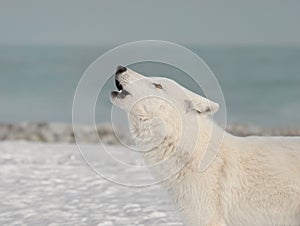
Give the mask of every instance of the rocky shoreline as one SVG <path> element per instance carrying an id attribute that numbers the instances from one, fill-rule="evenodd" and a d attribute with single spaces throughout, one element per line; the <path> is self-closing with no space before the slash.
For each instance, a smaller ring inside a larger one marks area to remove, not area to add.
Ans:
<path id="1" fill-rule="evenodd" d="M 37 123 L 29 122 L 24 123 L 8 124 L 0 124 L 0 140 L 20 140 L 41 142 L 58 143 L 75 143 L 75 133 L 78 139 L 82 142 L 91 143 L 99 143 L 99 138 L 104 143 L 113 145 L 115 144 L 119 144 L 118 138 L 117 138 L 111 125 L 109 124 L 105 124 L 97 125 L 96 128 L 94 126 L 80 125 L 76 125 L 76 131 L 73 130 L 72 124 L 56 123 L 43 123 L 45 122 Z M 129 140 L 123 132 L 119 137 L 123 140 Z"/>
<path id="2" fill-rule="evenodd" d="M 4 124 L 0 124 L 0 140 L 20 140 L 55 143 L 75 143 L 75 137 L 72 125 L 71 124 L 55 123 L 40 123 L 26 122 L 28 123 Z M 99 138 L 104 143 L 112 145 L 115 145 L 120 143 L 117 138 L 111 125 L 107 123 L 108 124 L 100 124 L 95 126 L 79 125 L 76 126 L 76 136 L 81 142 L 92 143 L 99 143 Z M 253 126 L 242 124 L 229 124 L 226 130 L 231 133 L 238 136 L 247 136 L 251 135 L 266 136 L 300 136 L 300 128 L 282 127 L 277 127 L 277 128 Z M 119 137 L 123 142 L 131 143 L 130 135 L 125 132 L 120 132 Z"/>

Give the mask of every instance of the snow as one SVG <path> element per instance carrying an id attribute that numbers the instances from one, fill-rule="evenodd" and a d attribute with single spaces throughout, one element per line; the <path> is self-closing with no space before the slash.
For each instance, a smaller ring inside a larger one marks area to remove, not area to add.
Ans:
<path id="1" fill-rule="evenodd" d="M 2 141 L 0 145 L 0 196 L 1 200 L 0 211 L 0 225 L 99 225 L 103 226 L 118 225 L 182 225 L 181 221 L 168 196 L 159 185 L 137 188 L 119 185 L 101 177 L 91 170 L 83 160 L 77 146 L 73 144 L 63 144 L 35 143 L 20 141 Z M 143 172 L 137 167 L 122 167 L 118 164 L 114 164 L 106 159 L 90 158 L 94 160 L 94 165 L 97 165 L 103 169 L 114 169 L 106 172 L 119 172 L 124 178 L 149 178 L 148 174 Z M 116 156 L 120 157 L 135 165 L 141 164 L 139 160 L 134 159 L 120 146 L 111 146 L 107 149 Z M 91 144 L 83 144 L 91 157 L 104 150 L 99 145 Z"/>

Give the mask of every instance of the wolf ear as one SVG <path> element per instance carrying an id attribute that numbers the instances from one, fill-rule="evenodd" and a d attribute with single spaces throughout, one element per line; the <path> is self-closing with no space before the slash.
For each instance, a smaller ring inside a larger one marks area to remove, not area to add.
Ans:
<path id="1" fill-rule="evenodd" d="M 193 99 L 189 99 L 184 101 L 185 107 L 187 112 L 192 111 L 190 110 L 195 111 L 200 114 L 203 115 L 212 115 L 216 112 L 217 112 L 219 108 L 219 104 L 215 103 L 216 102 L 211 101 L 206 98 L 199 96 L 197 96 L 197 97 Z"/>

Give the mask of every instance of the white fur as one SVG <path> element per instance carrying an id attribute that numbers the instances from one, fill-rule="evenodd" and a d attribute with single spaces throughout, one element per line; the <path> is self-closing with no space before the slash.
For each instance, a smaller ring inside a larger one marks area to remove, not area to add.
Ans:
<path id="1" fill-rule="evenodd" d="M 145 77 L 127 68 L 127 71 L 116 76 L 118 80 L 130 94 L 123 98 L 111 97 L 113 103 L 127 112 L 132 134 L 140 148 L 149 150 L 145 155 L 146 160 L 151 164 L 157 164 L 154 173 L 170 193 L 177 207 L 187 224 L 192 226 L 207 225 L 212 226 L 285 225 L 300 225 L 300 138 L 274 137 L 253 137 L 241 138 L 230 135 L 216 125 L 209 116 L 219 108 L 217 104 L 186 89 L 169 79 Z M 204 172 L 200 171 L 199 167 L 205 155 L 218 152 L 214 160 Z M 162 88 L 158 86 L 154 84 L 160 84 Z"/>

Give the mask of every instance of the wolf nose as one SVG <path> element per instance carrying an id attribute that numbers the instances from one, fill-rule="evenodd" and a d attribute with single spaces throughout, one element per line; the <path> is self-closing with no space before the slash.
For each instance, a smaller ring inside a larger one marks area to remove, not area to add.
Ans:
<path id="1" fill-rule="evenodd" d="M 118 74 L 124 73 L 123 72 L 127 71 L 127 68 L 122 66 L 118 66 L 116 70 L 116 74 L 115 72 L 116 76 Z"/>

